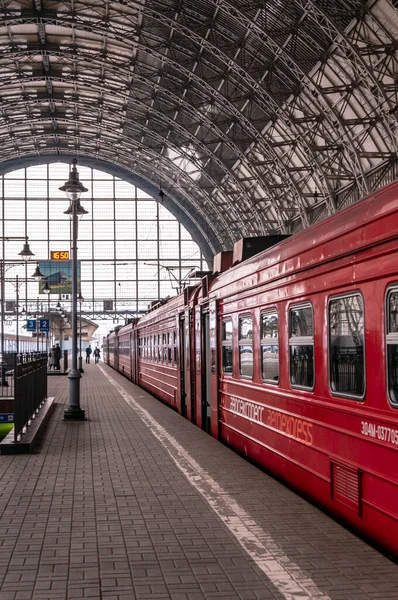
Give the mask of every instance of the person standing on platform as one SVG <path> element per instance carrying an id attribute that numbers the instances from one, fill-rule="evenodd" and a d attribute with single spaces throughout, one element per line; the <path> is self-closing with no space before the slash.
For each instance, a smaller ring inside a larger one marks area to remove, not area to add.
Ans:
<path id="1" fill-rule="evenodd" d="M 56 349 L 53 345 L 49 353 L 48 369 L 51 371 L 51 370 L 55 370 L 56 366 Z"/>
<path id="2" fill-rule="evenodd" d="M 91 345 L 89 345 L 86 349 L 86 363 L 90 363 L 90 358 L 92 351 Z"/>
<path id="3" fill-rule="evenodd" d="M 58 343 L 56 343 L 55 350 L 55 367 L 53 367 L 57 370 L 60 370 L 60 362 L 62 355 L 61 349 Z"/>

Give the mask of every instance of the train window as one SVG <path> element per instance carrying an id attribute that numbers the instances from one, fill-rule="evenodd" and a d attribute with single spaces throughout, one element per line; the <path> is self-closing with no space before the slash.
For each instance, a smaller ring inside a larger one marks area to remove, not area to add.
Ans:
<path id="1" fill-rule="evenodd" d="M 276 310 L 273 310 L 261 313 L 261 329 L 260 333 L 261 337 L 261 352 L 262 378 L 266 381 L 278 384 L 279 380 L 279 351 L 278 328 L 278 314 Z"/>
<path id="2" fill-rule="evenodd" d="M 177 365 L 177 351 L 178 353 L 177 346 L 177 331 L 175 330 L 173 330 L 173 340 L 174 352 L 173 350 L 174 365 Z"/>
<path id="3" fill-rule="evenodd" d="M 332 392 L 362 399 L 365 389 L 364 344 L 364 309 L 362 296 L 358 293 L 329 300 L 329 367 L 330 387 Z"/>
<path id="4" fill-rule="evenodd" d="M 233 348 L 232 344 L 233 328 L 231 319 L 226 319 L 222 321 L 222 369 L 224 373 L 228 374 L 232 374 L 233 366 Z"/>
<path id="5" fill-rule="evenodd" d="M 290 380 L 292 385 L 298 387 L 313 389 L 314 385 L 314 340 L 313 317 L 313 309 L 311 303 L 290 308 L 289 313 L 289 345 L 290 367 Z"/>
<path id="6" fill-rule="evenodd" d="M 172 362 L 172 354 L 171 339 L 171 335 L 169 331 L 167 334 L 167 361 L 170 365 Z"/>
<path id="7" fill-rule="evenodd" d="M 253 334 L 252 315 L 246 315 L 239 318 L 239 368 L 240 374 L 244 377 L 249 378 L 253 378 Z"/>
<path id="8" fill-rule="evenodd" d="M 386 303 L 386 333 L 387 355 L 387 380 L 388 392 L 391 403 L 396 407 L 398 407 L 398 288 L 388 289 Z"/>

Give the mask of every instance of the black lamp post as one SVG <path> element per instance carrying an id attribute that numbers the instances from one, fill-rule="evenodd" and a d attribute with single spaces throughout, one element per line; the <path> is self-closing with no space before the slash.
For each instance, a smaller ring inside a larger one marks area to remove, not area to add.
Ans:
<path id="1" fill-rule="evenodd" d="M 45 284 L 43 288 L 43 292 L 48 296 L 48 315 L 49 329 L 47 332 L 47 337 L 46 350 L 48 356 L 50 349 L 50 342 L 49 344 L 50 338 L 50 295 L 51 289 L 48 283 L 48 279 L 47 278 Z"/>
<path id="2" fill-rule="evenodd" d="M 78 370 L 77 365 L 77 299 L 78 295 L 77 258 L 78 220 L 78 215 L 88 214 L 80 204 L 80 197 L 82 192 L 88 191 L 79 180 L 79 175 L 76 168 L 77 160 L 73 159 L 69 175 L 69 180 L 59 189 L 65 192 L 70 201 L 69 209 L 64 213 L 72 216 L 72 316 L 72 367 L 68 375 L 70 383 L 69 392 L 69 406 L 64 412 L 64 420 L 85 420 L 85 412 L 80 406 L 80 382 L 81 374 Z"/>
<path id="3" fill-rule="evenodd" d="M 6 263 L 3 256 L 0 262 L 0 322 L 0 342 L 1 348 L 0 371 L 0 386 L 8 387 L 8 383 L 5 377 L 5 370 L 6 368 L 4 360 L 4 324 L 5 316 L 4 312 L 5 290 L 4 285 L 5 281 Z M 17 240 L 25 240 L 22 250 L 18 254 L 24 262 L 28 262 L 34 255 L 30 248 L 28 241 L 28 237 L 12 236 L 7 236 L 5 237 L 1 237 L 0 240 L 6 241 Z"/>

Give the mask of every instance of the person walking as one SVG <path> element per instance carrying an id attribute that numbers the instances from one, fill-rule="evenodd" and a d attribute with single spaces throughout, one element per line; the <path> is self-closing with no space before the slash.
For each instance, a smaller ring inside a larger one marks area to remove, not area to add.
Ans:
<path id="1" fill-rule="evenodd" d="M 90 358 L 92 351 L 91 345 L 89 345 L 86 349 L 86 363 L 89 364 L 90 362 Z"/>
<path id="2" fill-rule="evenodd" d="M 97 346 L 94 350 L 95 364 L 98 364 L 100 357 L 100 350 Z"/>

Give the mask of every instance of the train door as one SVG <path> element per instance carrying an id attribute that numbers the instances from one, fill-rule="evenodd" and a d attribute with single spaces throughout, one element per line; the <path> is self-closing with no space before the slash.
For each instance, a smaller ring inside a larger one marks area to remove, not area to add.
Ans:
<path id="1" fill-rule="evenodd" d="M 193 369 L 194 373 L 193 377 L 195 381 L 195 388 L 194 392 L 195 396 L 195 405 L 193 409 L 194 411 L 195 422 L 198 426 L 203 428 L 202 403 L 204 398 L 203 383 L 205 379 L 202 373 L 202 364 L 204 369 L 204 363 L 202 355 L 204 346 L 202 338 L 203 333 L 202 316 L 202 310 L 200 305 L 195 306 L 194 333 L 195 344 L 193 362 Z"/>
<path id="2" fill-rule="evenodd" d="M 179 360 L 180 382 L 180 411 L 183 417 L 187 417 L 187 380 L 186 376 L 187 370 L 186 334 L 185 319 L 185 314 L 181 314 L 179 317 Z"/>
<path id="3" fill-rule="evenodd" d="M 133 334 L 134 333 L 130 332 L 129 339 L 129 343 L 128 347 L 129 353 L 129 364 L 130 380 L 133 381 L 134 355 L 134 345 Z"/>
<path id="4" fill-rule="evenodd" d="M 184 319 L 185 323 L 185 381 L 186 403 L 186 418 L 195 423 L 195 406 L 194 383 L 194 373 L 191 368 L 193 365 L 193 348 L 194 338 L 191 331 L 192 327 L 192 310 L 186 306 Z"/>
<path id="5" fill-rule="evenodd" d="M 211 433 L 211 363 L 210 340 L 210 315 L 208 310 L 205 311 L 202 318 L 203 326 L 203 357 L 204 373 L 202 373 L 202 427 L 207 433 Z"/>
<path id="6" fill-rule="evenodd" d="M 218 341 L 217 318 L 217 304 L 215 300 L 209 301 L 209 313 L 208 336 L 209 340 L 207 345 L 209 357 L 208 358 L 208 371 L 206 368 L 208 396 L 210 403 L 210 432 L 213 437 L 218 438 L 220 425 L 219 388 L 218 359 Z"/>
<path id="7" fill-rule="evenodd" d="M 114 367 L 116 371 L 119 371 L 119 341 L 117 336 L 115 336 L 114 341 Z"/>
<path id="8" fill-rule="evenodd" d="M 132 381 L 134 384 L 138 384 L 138 334 L 136 329 L 134 329 L 131 334 L 131 359 L 132 363 L 131 365 Z"/>

